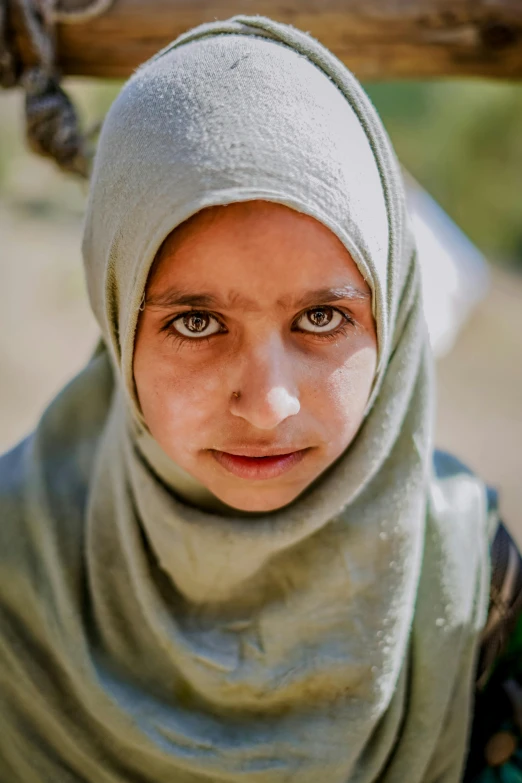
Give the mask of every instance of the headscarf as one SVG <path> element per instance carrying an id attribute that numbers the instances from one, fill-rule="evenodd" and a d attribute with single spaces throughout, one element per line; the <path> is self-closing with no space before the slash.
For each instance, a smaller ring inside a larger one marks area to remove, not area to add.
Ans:
<path id="1" fill-rule="evenodd" d="M 3 460 L 0 472 L 0 542 L 4 565 L 0 579 L 0 771 L 2 780 L 16 782 L 175 783 L 287 783 L 457 783 L 466 751 L 476 644 L 484 620 L 489 581 L 485 489 L 447 459 L 433 469 L 431 431 L 433 383 L 419 291 L 419 274 L 405 211 L 402 183 L 392 149 L 374 109 L 353 75 L 330 53 L 305 33 L 260 17 L 237 17 L 189 31 L 136 72 L 111 108 L 101 136 L 90 194 L 83 246 L 89 294 L 104 343 L 89 365 L 51 405 L 34 434 Z M 378 339 L 378 368 L 363 425 L 342 458 L 288 507 L 253 517 L 194 506 L 176 491 L 175 468 L 154 444 L 138 407 L 132 372 L 135 331 L 150 265 L 166 235 L 204 207 L 254 199 L 277 202 L 320 220 L 343 242 L 371 288 Z"/>

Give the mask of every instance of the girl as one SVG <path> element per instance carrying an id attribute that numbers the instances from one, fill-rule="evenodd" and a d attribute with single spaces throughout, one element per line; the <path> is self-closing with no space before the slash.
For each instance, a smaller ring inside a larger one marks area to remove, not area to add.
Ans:
<path id="1" fill-rule="evenodd" d="M 449 456 L 434 455 L 432 444 L 433 381 L 419 293 L 419 276 L 396 160 L 379 120 L 357 81 L 331 54 L 306 34 L 266 19 L 238 17 L 195 29 L 161 52 L 132 77 L 113 106 L 103 128 L 92 183 L 83 246 L 89 295 L 104 338 L 91 362 L 48 408 L 34 433 L 0 462 L 0 779 L 6 783 L 202 783 L 208 781 L 275 783 L 452 783 L 461 780 L 466 755 L 479 638 L 486 619 L 490 587 L 489 540 L 498 525 L 483 484 Z"/>

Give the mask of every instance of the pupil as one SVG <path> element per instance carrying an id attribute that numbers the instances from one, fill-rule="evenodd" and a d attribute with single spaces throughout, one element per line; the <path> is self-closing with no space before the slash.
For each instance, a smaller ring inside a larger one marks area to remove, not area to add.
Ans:
<path id="1" fill-rule="evenodd" d="M 329 310 L 323 309 L 319 309 L 312 311 L 309 317 L 312 322 L 315 326 L 321 327 L 327 325 L 331 319 L 331 314 Z"/>
<path id="2" fill-rule="evenodd" d="M 191 315 L 186 321 L 186 326 L 189 331 L 196 332 L 201 332 L 207 327 L 208 323 L 208 318 L 202 314 L 197 314 L 195 315 Z"/>

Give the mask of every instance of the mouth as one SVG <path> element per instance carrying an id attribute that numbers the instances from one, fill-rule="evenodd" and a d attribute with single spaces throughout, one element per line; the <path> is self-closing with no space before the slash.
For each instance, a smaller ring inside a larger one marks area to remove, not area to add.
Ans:
<path id="1" fill-rule="evenodd" d="M 288 472 L 301 462 L 311 449 L 306 448 L 298 450 L 281 453 L 268 452 L 262 453 L 258 450 L 242 450 L 242 453 L 233 453 L 211 449 L 212 456 L 226 471 L 240 478 L 251 480 L 266 480 L 276 478 Z"/>

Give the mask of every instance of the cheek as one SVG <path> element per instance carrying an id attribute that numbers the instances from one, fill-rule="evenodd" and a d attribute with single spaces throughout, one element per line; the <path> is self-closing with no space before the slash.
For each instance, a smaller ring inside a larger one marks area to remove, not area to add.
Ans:
<path id="1" fill-rule="evenodd" d="M 225 378 L 207 363 L 184 362 L 174 349 L 166 353 L 142 350 L 137 346 L 134 364 L 134 376 L 141 409 L 146 422 L 154 438 L 171 453 L 175 443 L 182 444 L 190 449 L 191 442 L 209 427 L 218 414 L 218 410 L 222 407 L 225 393 Z"/>
<path id="2" fill-rule="evenodd" d="M 337 452 L 345 449 L 356 433 L 362 421 L 370 393 L 376 369 L 377 353 L 375 345 L 367 345 L 354 353 L 341 365 L 325 374 L 322 386 L 321 417 L 330 434 L 330 443 L 336 446 Z"/>

